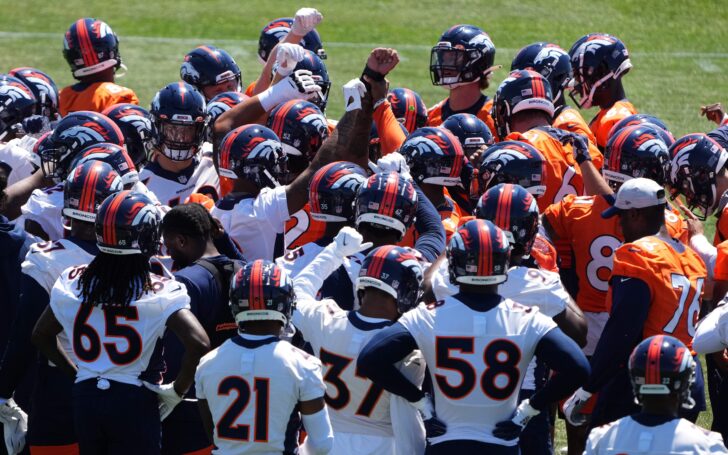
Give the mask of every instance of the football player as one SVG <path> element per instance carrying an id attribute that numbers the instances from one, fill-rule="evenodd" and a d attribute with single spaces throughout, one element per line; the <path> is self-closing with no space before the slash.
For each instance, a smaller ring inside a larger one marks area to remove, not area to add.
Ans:
<path id="1" fill-rule="evenodd" d="M 32 245 L 22 265 L 22 274 L 20 280 L 20 303 L 0 369 L 0 401 L 9 400 L 24 378 L 34 359 L 34 350 L 31 344 L 31 333 L 36 322 L 48 305 L 52 289 L 56 280 L 67 268 L 89 263 L 98 253 L 95 242 L 94 222 L 98 208 L 105 198 L 122 190 L 123 186 L 120 176 L 109 164 L 93 160 L 72 169 L 63 185 L 63 213 L 70 221 L 69 238 L 48 242 L 42 242 Z M 38 362 L 38 381 L 45 385 L 34 389 L 28 440 L 28 446 L 37 450 L 49 449 L 78 451 L 78 447 L 72 420 L 71 393 L 72 383 L 61 370 L 45 362 Z M 74 358 L 73 348 L 66 336 L 60 336 L 60 343 L 70 358 Z"/>
<path id="2" fill-rule="evenodd" d="M 527 260 L 533 250 L 538 228 L 538 211 L 534 197 L 521 186 L 509 184 L 499 184 L 488 189 L 480 199 L 475 210 L 476 218 L 489 220 L 502 229 L 512 245 L 507 281 L 499 287 L 499 294 L 504 297 L 518 300 L 521 304 L 538 308 L 541 313 L 552 318 L 563 331 L 581 346 L 586 345 L 587 323 L 581 311 L 574 303 L 561 282 L 556 272 L 528 267 Z M 542 453 L 552 451 L 548 428 L 549 420 L 546 414 L 541 414 L 529 422 L 524 431 L 525 433 L 519 444 L 523 453 Z M 431 276 L 434 300 L 441 300 L 458 292 L 458 286 L 451 282 L 448 276 L 449 264 L 445 259 L 435 265 L 435 272 L 427 274 Z M 545 368 L 534 360 L 529 365 L 520 394 L 521 400 L 529 397 L 543 385 Z"/>
<path id="3" fill-rule="evenodd" d="M 150 111 L 157 134 L 156 146 L 153 160 L 141 172 L 139 178 L 156 196 L 162 205 L 173 207 L 178 204 L 186 202 L 191 194 L 196 193 L 207 195 L 214 200 L 218 200 L 219 190 L 219 181 L 211 156 L 199 153 L 207 135 L 206 131 L 208 120 L 205 101 L 201 93 L 191 85 L 181 81 L 168 84 L 158 92 L 153 99 Z"/>
<path id="4" fill-rule="evenodd" d="M 115 84 L 115 74 L 119 68 L 125 69 L 119 51 L 119 41 L 116 35 L 106 23 L 100 20 L 91 18 L 81 18 L 72 24 L 64 35 L 63 54 L 70 67 L 73 77 L 80 82 L 62 89 L 59 96 L 60 104 L 59 109 L 61 116 L 65 117 L 68 113 L 78 111 L 89 111 L 100 112 L 112 105 L 122 103 L 140 104 L 136 95 L 131 89 Z"/>
<path id="5" fill-rule="evenodd" d="M 11 185 L 31 175 L 37 168 L 32 152 L 32 148 L 36 141 L 34 136 L 24 134 L 23 122 L 32 117 L 37 110 L 38 102 L 32 90 L 21 80 L 15 77 L 7 75 L 0 75 L 0 103 L 3 107 L 0 113 L 0 163 L 8 170 L 8 184 Z"/>
<path id="6" fill-rule="evenodd" d="M 15 77 L 20 80 L 32 90 L 37 102 L 35 114 L 48 120 L 40 123 L 49 130 L 60 118 L 59 109 L 59 93 L 56 85 L 52 78 L 46 73 L 37 68 L 27 67 L 20 67 L 9 70 L 8 75 Z M 41 132 L 39 129 L 28 133 L 36 134 Z"/>
<path id="7" fill-rule="evenodd" d="M 156 138 L 156 132 L 151 114 L 145 109 L 139 106 L 126 103 L 111 106 L 104 110 L 103 114 L 110 118 L 119 128 L 122 132 L 125 142 L 125 149 L 137 169 L 141 169 L 151 157 L 154 149 Z"/>
<path id="8" fill-rule="evenodd" d="M 224 92 L 235 91 L 242 91 L 242 80 L 241 71 L 234 59 L 224 50 L 211 45 L 201 45 L 186 54 L 180 69 L 180 78 L 200 91 L 208 102 L 217 95 Z"/>
<path id="9" fill-rule="evenodd" d="M 573 108 L 566 104 L 565 92 L 572 77 L 572 68 L 569 54 L 556 44 L 545 42 L 537 42 L 524 47 L 517 54 L 514 58 L 511 65 L 511 71 L 529 69 L 539 73 L 549 82 L 553 98 L 554 112 L 553 127 L 573 132 L 584 136 L 591 144 L 596 145 L 596 139 L 578 110 Z"/>
<path id="10" fill-rule="evenodd" d="M 614 204 L 601 214 L 606 218 L 617 215 L 625 242 L 614 251 L 613 264 L 606 300 L 610 314 L 591 358 L 592 372 L 588 382 L 568 399 L 564 405 L 564 414 L 572 425 L 582 425 L 587 420 L 581 410 L 593 393 L 600 392 L 591 420 L 592 426 L 598 426 L 630 414 L 636 409 L 626 367 L 614 367 L 624 365 L 632 349 L 641 340 L 654 335 L 671 335 L 691 346 L 706 277 L 705 265 L 695 252 L 676 239 L 670 237 L 665 226 L 666 190 L 652 179 L 636 178 L 623 183 L 618 192 Z M 705 408 L 702 372 L 698 365 L 696 381 L 690 391 L 698 405 L 680 413 L 693 422 Z"/>
<path id="11" fill-rule="evenodd" d="M 587 109 L 597 105 L 600 109 L 596 116 L 590 121 L 589 126 L 596 139 L 596 144 L 602 151 L 606 146 L 609 132 L 615 124 L 625 117 L 638 113 L 633 105 L 627 100 L 621 78 L 633 67 L 626 47 L 623 42 L 613 35 L 596 33 L 583 36 L 574 43 L 569 51 L 573 73 L 573 79 L 570 83 L 570 96 L 580 109 Z"/>
<path id="12" fill-rule="evenodd" d="M 324 365 L 324 380 L 327 384 L 326 402 L 330 410 L 331 421 L 335 434 L 333 454 L 349 454 L 354 446 L 360 454 L 381 454 L 422 453 L 424 446 L 424 431 L 413 408 L 401 398 L 390 394 L 360 375 L 356 367 L 356 359 L 361 348 L 379 331 L 390 325 L 418 304 L 423 273 L 422 267 L 414 254 L 406 249 L 391 245 L 379 247 L 371 251 L 364 260 L 356 282 L 361 306 L 357 311 L 345 311 L 332 299 L 316 300 L 316 295 L 325 278 L 339 267 L 346 258 L 372 246 L 362 242 L 363 237 L 350 227 L 344 227 L 331 243 L 322 250 L 303 270 L 294 281 L 297 300 L 293 323 L 311 345 L 314 352 Z M 404 360 L 402 368 L 417 385 L 421 384 L 424 376 L 424 362 L 416 355 Z"/>
<path id="13" fill-rule="evenodd" d="M 205 330 L 210 340 L 212 350 L 237 333 L 237 327 L 229 308 L 229 294 L 230 282 L 238 265 L 230 259 L 239 259 L 229 252 L 229 256 L 218 250 L 217 243 L 213 237 L 217 235 L 218 226 L 204 207 L 198 204 L 189 203 L 177 205 L 165 214 L 160 229 L 166 250 L 174 261 L 174 279 L 184 284 L 190 299 L 190 308 Z M 204 429 L 193 391 L 188 391 L 188 395 L 162 423 L 162 452 L 167 453 L 196 453 L 210 449 L 210 442 Z M 180 370 L 185 347 L 174 334 L 168 331 L 165 335 L 163 359 L 166 367 L 164 377 L 174 378 Z"/>
<path id="14" fill-rule="evenodd" d="M 458 283 L 460 293 L 428 305 L 421 305 L 401 317 L 398 322 L 376 334 L 359 354 L 357 365 L 361 374 L 391 393 L 404 397 L 422 413 L 430 446 L 427 453 L 441 454 L 454 452 L 476 453 L 517 454 L 519 434 L 530 418 L 547 409 L 549 405 L 578 387 L 588 375 L 588 363 L 576 344 L 559 330 L 553 321 L 533 308 L 521 305 L 498 294 L 498 285 L 506 280 L 511 245 L 504 233 L 489 221 L 473 220 L 464 224 L 452 237 L 447 252 L 451 281 Z M 534 354 L 545 361 L 556 373 L 541 390 L 518 405 L 518 393 L 527 367 Z M 428 365 L 434 397 L 424 393 L 398 370 L 395 364 L 419 347 Z"/>
<path id="15" fill-rule="evenodd" d="M 411 174 L 415 181 L 429 201 L 435 206 L 440 215 L 445 232 L 447 241 L 461 223 L 460 222 L 463 212 L 451 197 L 445 195 L 445 188 L 462 185 L 461 173 L 465 165 L 465 156 L 460 141 L 446 128 L 425 127 L 417 130 L 410 134 L 401 146 L 399 151 L 404 157 Z M 408 241 L 414 245 L 414 234 L 411 229 L 408 234 L 412 238 Z"/>
<path id="16" fill-rule="evenodd" d="M 720 435 L 709 431 L 679 417 L 680 409 L 695 406 L 689 391 L 695 379 L 696 365 L 686 345 L 670 335 L 655 335 L 640 342 L 629 358 L 629 374 L 634 395 L 641 406 L 640 412 L 623 418 L 592 430 L 584 454 L 595 455 L 618 453 L 650 453 L 673 454 L 689 453 L 704 454 L 724 454 L 728 452 Z"/>
<path id="17" fill-rule="evenodd" d="M 648 123 L 658 128 L 656 130 L 660 135 L 661 138 L 669 148 L 676 140 L 665 123 L 661 119 L 649 114 L 640 113 L 631 115 L 624 118 L 615 124 L 610 131 L 608 135 L 607 142 L 616 134 L 625 127 Z"/>
<path id="18" fill-rule="evenodd" d="M 438 42 L 431 50 L 430 73 L 433 85 L 445 87 L 449 92 L 449 96 L 428 110 L 428 126 L 439 126 L 451 115 L 459 113 L 469 113 L 477 116 L 486 123 L 495 137 L 495 128 L 491 114 L 492 100 L 481 92 L 488 88 L 492 74 L 500 66 L 494 66 L 496 49 L 490 37 L 482 30 L 476 26 L 462 24 L 451 27 L 443 33 Z"/>
<path id="19" fill-rule="evenodd" d="M 239 328 L 239 334 L 205 356 L 200 362 L 195 375 L 196 394 L 206 431 L 217 450 L 227 453 L 265 452 L 269 453 L 296 452 L 298 444 L 296 428 L 299 413 L 307 434 L 303 449 L 309 454 L 324 455 L 332 449 L 334 437 L 324 397 L 326 389 L 321 376 L 322 365 L 319 360 L 281 339 L 284 329 L 290 325 L 295 299 L 293 285 L 287 273 L 269 261 L 256 260 L 248 263 L 236 273 L 230 291 L 230 307 Z"/>
<path id="20" fill-rule="evenodd" d="M 310 216 L 325 227 L 322 237 L 315 241 L 303 245 L 276 259 L 276 264 L 285 269 L 294 280 L 303 269 L 330 243 L 344 226 L 354 226 L 354 202 L 360 186 L 367 180 L 366 172 L 356 164 L 348 162 L 333 162 L 319 169 L 313 176 L 309 189 Z M 359 267 L 364 255 L 343 259 L 341 266 L 324 279 L 320 290 L 322 296 L 335 297 L 338 305 L 345 310 L 354 309 L 354 292 L 343 292 L 344 289 L 353 289 Z"/>
<path id="21" fill-rule="evenodd" d="M 117 452 L 134 453 L 159 453 L 161 428 L 160 419 L 166 418 L 192 384 L 196 365 L 209 348 L 209 340 L 200 324 L 189 310 L 189 298 L 183 285 L 173 280 L 151 274 L 149 260 L 159 249 L 159 212 L 149 199 L 138 193 L 123 191 L 107 198 L 98 209 L 95 225 L 99 252 L 89 264 L 67 268 L 51 290 L 50 305 L 42 314 L 33 332 L 33 342 L 47 358 L 69 377 L 74 379 L 72 399 L 74 425 L 81 453 Z M 172 384 L 157 385 L 158 378 L 142 375 L 149 366 L 158 341 L 168 326 L 185 345 L 185 354 L 180 372 Z M 56 338 L 61 332 L 73 347 L 74 360 L 64 351 L 59 350 Z"/>

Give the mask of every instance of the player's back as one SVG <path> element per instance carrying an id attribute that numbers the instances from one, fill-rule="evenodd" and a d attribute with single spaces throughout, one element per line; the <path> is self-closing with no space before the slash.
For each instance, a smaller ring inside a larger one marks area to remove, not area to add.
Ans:
<path id="1" fill-rule="evenodd" d="M 313 219 L 310 214 L 310 203 L 307 202 L 304 208 L 291 215 L 290 219 L 286 220 L 284 237 L 285 245 L 285 251 L 288 252 L 307 244 L 320 240 L 324 235 L 327 223 Z"/>
<path id="2" fill-rule="evenodd" d="M 609 138 L 609 133 L 614 125 L 624 118 L 638 113 L 633 104 L 626 100 L 619 100 L 610 107 L 605 109 L 601 109 L 594 118 L 590 121 L 589 126 L 595 137 L 597 146 L 604 151 Z"/>
<path id="3" fill-rule="evenodd" d="M 436 104 L 428 110 L 427 126 L 440 126 L 449 117 L 458 113 L 467 113 L 475 115 L 488 126 L 494 138 L 498 138 L 495 126 L 494 121 L 491 115 L 491 111 L 493 106 L 493 99 L 481 94 L 481 97 L 471 106 L 467 109 L 460 111 L 454 111 L 450 106 L 449 97 Z"/>
<path id="4" fill-rule="evenodd" d="M 390 395 L 380 387 L 376 386 L 367 378 L 357 375 L 356 368 L 356 360 L 360 351 L 378 331 L 391 325 L 392 321 L 384 320 L 373 321 L 364 319 L 356 312 L 343 311 L 331 298 L 318 302 L 303 302 L 297 308 L 293 321 L 323 364 L 325 369 L 324 380 L 327 386 L 326 402 L 329 407 L 332 426 L 336 434 L 340 432 L 387 437 L 393 437 L 389 406 Z"/>
<path id="5" fill-rule="evenodd" d="M 572 152 L 564 147 L 558 139 L 559 130 L 551 127 L 544 128 L 538 127 L 522 133 L 512 133 L 507 139 L 525 141 L 541 152 L 545 159 L 546 171 L 545 181 L 546 189 L 545 193 L 537 199 L 539 211 L 543 212 L 548 205 L 559 201 L 569 194 L 584 195 L 584 184 L 580 169 L 574 160 Z"/>
<path id="6" fill-rule="evenodd" d="M 448 431 L 442 436 L 429 439 L 432 444 L 450 440 L 473 440 L 504 445 L 516 445 L 518 440 L 504 441 L 491 435 L 496 423 L 511 418 L 518 401 L 518 393 L 529 363 L 542 336 L 555 327 L 555 323 L 536 309 L 524 306 L 499 296 L 469 295 L 458 294 L 427 306 L 423 304 L 404 315 L 399 321 L 415 339 L 426 360 L 433 382 L 435 409 L 438 417 L 447 425 Z M 486 300 L 502 299 L 488 311 L 478 311 Z"/>
<path id="7" fill-rule="evenodd" d="M 79 280 L 86 266 L 75 266 L 64 271 L 53 286 L 50 304 L 54 314 L 63 327 L 64 333 L 69 337 L 77 362 L 78 370 L 75 382 L 96 378 L 102 378 L 128 384 L 142 386 L 140 374 L 146 370 L 156 345 L 163 335 L 167 320 L 175 312 L 189 307 L 189 299 L 185 286 L 173 280 L 151 275 L 152 289 L 143 293 L 139 299 L 132 300 L 127 307 L 111 306 L 106 307 L 83 305 Z"/>
<path id="8" fill-rule="evenodd" d="M 30 220 L 38 224 L 48 236 L 51 241 L 63 238 L 64 232 L 62 220 L 63 198 L 63 191 L 64 185 L 62 183 L 46 188 L 33 190 L 25 204 L 21 207 L 21 211 L 25 220 Z"/>
<path id="9" fill-rule="evenodd" d="M 219 188 L 219 179 L 211 158 L 204 155 L 194 161 L 194 164 L 178 173 L 171 172 L 164 169 L 156 162 L 150 162 L 139 174 L 139 179 L 156 197 L 162 205 L 173 207 L 179 204 L 183 204 L 192 193 L 199 193 L 207 195 L 214 200 L 218 200 Z"/>
<path id="10" fill-rule="evenodd" d="M 103 112 L 107 107 L 117 104 L 122 103 L 140 104 L 135 93 L 130 89 L 111 82 L 100 82 L 88 83 L 78 82 L 76 84 L 63 88 L 59 94 L 59 110 L 61 115 L 65 117 L 69 112 L 83 111 Z"/>
<path id="11" fill-rule="evenodd" d="M 643 328 L 643 338 L 661 334 L 670 334 L 691 347 L 700 308 L 700 304 L 707 275 L 704 263 L 694 251 L 677 240 L 657 235 L 644 237 L 630 243 L 625 243 L 615 251 L 613 271 L 612 275 L 626 277 L 626 279 L 637 278 L 646 283 L 651 295 L 650 308 Z M 607 297 L 607 305 L 611 304 L 611 285 Z"/>
<path id="12" fill-rule="evenodd" d="M 292 451 L 297 446 L 296 433 L 289 431 L 289 423 L 297 414 L 295 408 L 299 402 L 320 398 L 325 393 L 321 380 L 321 365 L 318 360 L 288 343 L 273 336 L 254 340 L 237 335 L 202 358 L 195 375 L 197 398 L 207 400 L 215 425 L 214 442 L 217 449 L 212 453 L 229 454 L 279 454 L 285 450 Z"/>
<path id="13" fill-rule="evenodd" d="M 616 455 L 620 454 L 639 455 L 644 454 L 679 455 L 724 454 L 728 452 L 725 447 L 720 434 L 706 430 L 684 419 L 655 416 L 642 415 L 628 416 L 606 425 L 592 429 L 585 450 L 585 455 Z M 647 426 L 647 419 L 652 420 L 651 424 Z M 636 419 L 643 420 L 642 424 Z"/>

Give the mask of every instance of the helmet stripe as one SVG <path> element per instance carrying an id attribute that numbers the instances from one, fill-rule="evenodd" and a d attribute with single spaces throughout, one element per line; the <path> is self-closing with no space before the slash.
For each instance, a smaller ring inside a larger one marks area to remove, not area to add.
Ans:
<path id="1" fill-rule="evenodd" d="M 510 229 L 510 217 L 513 195 L 513 186 L 509 184 L 504 185 L 497 202 L 497 207 L 495 220 L 495 224 L 502 229 L 506 230 Z"/>
<path id="2" fill-rule="evenodd" d="M 314 176 L 310 184 L 309 193 L 309 197 L 310 211 L 317 213 L 321 213 L 320 202 L 318 198 L 318 187 L 321 181 L 327 173 L 328 168 L 333 167 L 329 165 L 317 172 Z"/>
<path id="3" fill-rule="evenodd" d="M 277 112 L 272 125 L 272 129 L 279 137 L 282 135 L 284 123 L 288 113 L 292 108 L 299 100 L 291 100 L 282 106 Z"/>
<path id="4" fill-rule="evenodd" d="M 258 259 L 254 262 L 251 268 L 249 288 L 249 309 L 254 310 L 261 310 L 265 309 L 263 294 L 263 260 Z"/>
<path id="5" fill-rule="evenodd" d="M 393 216 L 398 188 L 399 176 L 395 173 L 390 173 L 387 177 L 384 190 L 384 194 L 378 212 L 380 214 L 388 216 Z"/>
<path id="6" fill-rule="evenodd" d="M 621 154 L 622 148 L 624 144 L 629 136 L 632 129 L 633 128 L 629 127 L 620 131 L 620 132 L 613 144 L 611 151 L 609 163 L 611 170 L 615 171 L 619 171 L 621 164 Z"/>
<path id="7" fill-rule="evenodd" d="M 405 127 L 409 132 L 414 131 L 416 124 L 416 101 L 414 95 L 410 89 L 404 89 L 405 97 Z"/>
<path id="8" fill-rule="evenodd" d="M 181 101 L 184 105 L 185 101 L 186 90 L 185 87 L 184 82 L 180 81 L 181 82 L 178 82 L 180 97 L 181 95 Z"/>
<path id="9" fill-rule="evenodd" d="M 94 166 L 92 166 L 84 181 L 79 203 L 79 211 L 90 213 L 93 212 L 96 185 L 97 185 L 99 174 L 98 169 Z"/>
<path id="10" fill-rule="evenodd" d="M 379 248 L 373 256 L 367 270 L 366 276 L 375 278 L 380 279 L 383 267 L 386 261 L 387 256 L 394 246 L 392 245 L 389 245 Z"/>
<path id="11" fill-rule="evenodd" d="M 115 222 L 117 213 L 119 208 L 122 203 L 130 193 L 130 191 L 123 191 L 114 197 L 106 213 L 104 220 L 104 243 L 111 245 L 116 245 L 117 240 L 116 235 Z"/>
<path id="12" fill-rule="evenodd" d="M 487 276 L 491 275 L 490 271 L 491 263 L 491 253 L 492 249 L 491 244 L 491 233 L 486 223 L 482 222 L 478 222 L 476 226 L 479 239 L 479 259 L 478 276 Z"/>
<path id="13" fill-rule="evenodd" d="M 230 169 L 230 158 L 232 146 L 237 137 L 246 127 L 239 127 L 232 131 L 226 136 L 223 144 L 220 155 L 219 167 L 233 171 L 233 169 Z"/>
<path id="14" fill-rule="evenodd" d="M 661 379 L 660 370 L 660 363 L 661 348 L 664 337 L 663 335 L 656 335 L 653 339 L 649 346 L 647 354 L 646 376 L 645 381 L 648 384 L 660 384 Z"/>
<path id="15" fill-rule="evenodd" d="M 215 61 L 220 62 L 220 60 L 219 58 L 214 51 L 207 46 L 206 46 L 202 45 L 204 46 L 200 46 L 197 48 L 201 49 L 211 55 Z"/>
<path id="16" fill-rule="evenodd" d="M 77 20 L 76 29 L 80 48 L 85 66 L 91 66 L 98 63 L 98 59 L 93 47 L 89 34 L 89 32 L 84 18 Z"/>

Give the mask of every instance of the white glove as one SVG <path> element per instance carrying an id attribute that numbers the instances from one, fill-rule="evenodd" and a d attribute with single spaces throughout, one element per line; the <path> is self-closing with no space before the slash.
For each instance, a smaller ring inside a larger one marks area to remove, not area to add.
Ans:
<path id="1" fill-rule="evenodd" d="M 307 70 L 297 70 L 271 87 L 257 95 L 262 108 L 267 112 L 279 105 L 293 99 L 303 99 L 307 100 L 317 96 L 321 96 L 321 87 L 315 83 L 311 72 Z"/>
<path id="2" fill-rule="evenodd" d="M 0 421 L 3 425 L 4 433 L 4 441 L 8 454 L 13 455 L 20 453 L 24 449 L 27 430 L 27 424 L 28 416 L 15 402 L 12 398 L 0 406 Z"/>
<path id="3" fill-rule="evenodd" d="M 577 389 L 573 395 L 567 399 L 563 406 L 563 412 L 567 421 L 574 426 L 580 426 L 587 422 L 587 415 L 580 412 L 591 397 L 592 393 L 586 391 L 582 388 Z"/>
<path id="4" fill-rule="evenodd" d="M 166 384 L 153 384 L 143 381 L 144 386 L 158 395 L 160 416 L 160 420 L 165 420 L 170 415 L 173 410 L 183 399 L 174 388 L 174 383 Z"/>
<path id="5" fill-rule="evenodd" d="M 402 178 L 409 181 L 413 181 L 409 167 L 404 156 L 398 152 L 393 152 L 383 157 L 378 160 L 376 165 L 379 169 L 379 173 L 388 172 L 398 172 Z"/>
<path id="6" fill-rule="evenodd" d="M 358 78 L 351 80 L 343 85 L 343 93 L 345 104 L 345 108 L 347 112 L 358 109 L 361 109 L 361 100 L 366 92 L 366 87 L 362 81 Z"/>
<path id="7" fill-rule="evenodd" d="M 372 242 L 363 243 L 363 238 L 361 234 L 353 228 L 348 226 L 341 229 L 334 239 L 334 253 L 339 257 L 344 258 L 368 249 L 373 246 Z"/>
<path id="8" fill-rule="evenodd" d="M 517 439 L 532 417 L 540 414 L 540 411 L 534 408 L 530 405 L 530 401 L 527 399 L 519 404 L 513 417 L 509 420 L 498 422 L 493 431 L 493 435 L 504 440 L 512 440 Z"/>
<path id="9" fill-rule="evenodd" d="M 291 30 L 294 35 L 304 36 L 313 30 L 323 20 L 323 16 L 319 11 L 314 8 L 301 8 L 296 12 Z"/>
<path id="10" fill-rule="evenodd" d="M 305 49 L 301 46 L 297 44 L 285 43 L 280 43 L 277 47 L 275 66 L 277 73 L 284 77 L 288 76 L 292 73 L 298 62 L 303 61 L 305 54 Z"/>

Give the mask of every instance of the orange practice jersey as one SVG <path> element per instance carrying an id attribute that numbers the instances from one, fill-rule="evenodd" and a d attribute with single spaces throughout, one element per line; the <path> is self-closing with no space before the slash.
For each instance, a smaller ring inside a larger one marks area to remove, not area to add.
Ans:
<path id="1" fill-rule="evenodd" d="M 254 96 L 253 93 L 254 88 L 255 90 L 256 82 L 258 81 L 253 81 L 246 87 L 245 94 L 246 95 L 250 97 Z"/>
<path id="2" fill-rule="evenodd" d="M 673 239 L 667 241 L 655 236 L 649 236 L 623 245 L 616 250 L 614 256 L 613 275 L 640 279 L 648 286 L 651 296 L 649 312 L 643 330 L 642 339 L 659 334 L 667 334 L 677 338 L 691 348 L 695 325 L 698 319 L 705 280 L 707 275 L 704 263 L 692 249 Z M 611 306 L 611 285 L 607 297 L 608 306 Z"/>
<path id="3" fill-rule="evenodd" d="M 285 241 L 285 250 L 289 251 L 308 243 L 314 242 L 322 238 L 324 234 L 326 226 L 325 222 L 314 220 L 310 214 L 310 204 L 307 202 L 304 208 L 295 213 L 286 221 L 284 237 Z"/>
<path id="4" fill-rule="evenodd" d="M 596 144 L 596 139 L 586 122 L 581 115 L 578 110 L 568 106 L 565 106 L 553 121 L 552 126 L 556 128 L 582 135 L 588 140 L 589 150 L 592 162 L 597 169 L 601 170 L 603 166 L 604 158 L 602 154 L 599 150 Z"/>
<path id="5" fill-rule="evenodd" d="M 61 115 L 64 116 L 71 112 L 82 111 L 88 111 L 101 112 L 110 106 L 120 103 L 140 104 L 135 93 L 130 89 L 111 82 L 97 82 L 91 84 L 79 83 L 63 88 L 59 94 L 60 102 L 59 110 Z"/>
<path id="6" fill-rule="evenodd" d="M 546 162 L 546 174 L 543 180 L 546 190 L 544 194 L 537 199 L 539 211 L 543 212 L 549 205 L 560 201 L 568 194 L 584 195 L 584 185 L 581 172 L 573 157 L 571 150 L 566 148 L 554 137 L 541 129 L 532 129 L 524 133 L 515 132 L 508 135 L 506 139 L 526 142 L 532 145 L 543 155 Z"/>
<path id="7" fill-rule="evenodd" d="M 406 140 L 406 136 L 401 127 L 391 108 L 391 104 L 386 99 L 373 111 L 373 119 L 376 126 L 380 145 L 381 155 L 384 156 L 399 149 L 402 143 Z"/>
<path id="8" fill-rule="evenodd" d="M 608 109 L 601 109 L 588 126 L 596 138 L 596 143 L 601 150 L 605 148 L 608 140 L 608 136 L 613 126 L 624 118 L 637 113 L 637 111 L 629 101 L 623 100 L 617 102 Z"/>
<path id="9" fill-rule="evenodd" d="M 449 106 L 449 97 L 440 102 L 428 110 L 428 115 L 427 126 L 439 126 L 451 115 L 459 113 L 469 113 L 475 115 L 483 121 L 489 128 L 494 138 L 497 138 L 496 130 L 493 119 L 491 115 L 491 111 L 494 101 L 483 94 L 480 99 L 472 106 L 466 110 L 458 111 L 453 111 Z"/>
<path id="10" fill-rule="evenodd" d="M 579 281 L 579 288 L 576 303 L 584 312 L 606 312 L 606 294 L 612 267 L 613 252 L 623 242 L 618 217 L 603 219 L 600 213 L 610 207 L 610 203 L 602 196 L 579 196 L 569 195 L 559 202 L 548 207 L 542 214 L 559 240 L 567 240 L 570 246 L 573 260 L 572 267 L 575 271 Z"/>
<path id="11" fill-rule="evenodd" d="M 715 264 L 714 269 L 714 280 L 719 281 L 728 281 L 728 240 L 717 245 L 717 255 Z"/>

